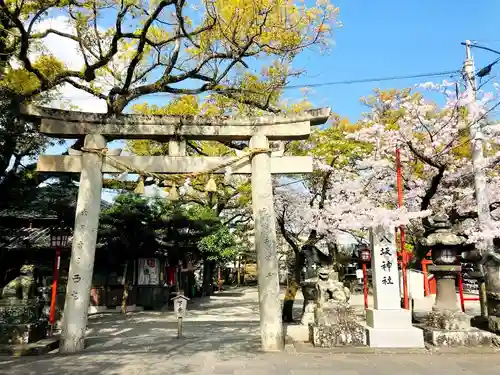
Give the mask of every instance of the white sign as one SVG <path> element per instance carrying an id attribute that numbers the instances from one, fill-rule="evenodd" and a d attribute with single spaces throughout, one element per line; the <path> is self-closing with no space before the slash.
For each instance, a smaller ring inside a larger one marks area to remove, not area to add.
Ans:
<path id="1" fill-rule="evenodd" d="M 154 258 L 138 258 L 138 285 L 159 285 L 159 264 L 158 259 Z"/>
<path id="2" fill-rule="evenodd" d="M 184 318 L 186 314 L 187 308 L 187 301 L 190 299 L 183 295 L 179 295 L 173 298 L 172 297 L 174 311 L 176 315 L 177 318 Z"/>
<path id="3" fill-rule="evenodd" d="M 362 279 L 364 278 L 363 271 L 362 269 L 357 269 L 356 272 L 356 278 L 358 279 Z"/>
<path id="4" fill-rule="evenodd" d="M 179 318 L 184 318 L 186 314 L 187 301 L 184 299 L 177 299 L 174 304 L 175 304 L 175 307 L 174 307 L 176 315 Z"/>
<path id="5" fill-rule="evenodd" d="M 391 227 L 387 228 L 381 226 L 377 226 L 370 229 L 370 238 L 372 253 L 372 258 L 371 262 L 372 270 L 372 277 L 374 300 L 374 308 L 378 310 L 399 309 L 401 308 L 400 296 L 399 277 L 395 236 L 394 228 Z"/>

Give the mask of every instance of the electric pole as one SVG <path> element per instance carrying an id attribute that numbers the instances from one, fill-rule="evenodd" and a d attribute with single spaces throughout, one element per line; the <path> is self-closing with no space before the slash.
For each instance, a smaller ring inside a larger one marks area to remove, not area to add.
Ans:
<path id="1" fill-rule="evenodd" d="M 475 69 L 471 51 L 470 40 L 465 41 L 466 53 L 466 58 L 464 64 L 464 76 L 466 84 L 467 100 L 467 109 L 470 121 L 469 129 L 472 147 L 472 159 L 475 187 L 475 191 L 479 226 L 484 236 L 479 248 L 482 255 L 489 251 L 493 251 L 493 240 L 489 234 L 492 227 L 489 203 L 487 180 L 485 170 L 485 161 L 483 153 L 484 145 L 484 136 L 482 130 L 482 121 L 477 107 L 476 96 Z M 481 307 L 481 315 L 487 317 L 485 282 L 481 280 L 479 292 Z M 483 273 L 483 268 L 480 264 L 481 273 Z"/>

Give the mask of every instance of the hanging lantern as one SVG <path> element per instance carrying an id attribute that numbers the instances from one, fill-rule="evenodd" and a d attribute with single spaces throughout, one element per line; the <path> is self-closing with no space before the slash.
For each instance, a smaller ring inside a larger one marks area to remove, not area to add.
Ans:
<path id="1" fill-rule="evenodd" d="M 175 182 L 174 182 L 169 192 L 169 194 L 168 199 L 171 201 L 177 201 L 180 199 L 176 184 Z"/>
<path id="2" fill-rule="evenodd" d="M 217 185 L 213 177 L 210 177 L 210 178 L 205 187 L 205 191 L 208 192 L 217 192 Z"/>
<path id="3" fill-rule="evenodd" d="M 134 193 L 139 194 L 144 194 L 145 190 L 144 179 L 142 176 L 139 179 L 139 180 L 135 189 L 134 188 Z"/>
<path id="4" fill-rule="evenodd" d="M 371 252 L 369 248 L 364 248 L 360 251 L 359 256 L 359 258 L 361 262 L 365 263 L 369 263 L 371 260 Z"/>

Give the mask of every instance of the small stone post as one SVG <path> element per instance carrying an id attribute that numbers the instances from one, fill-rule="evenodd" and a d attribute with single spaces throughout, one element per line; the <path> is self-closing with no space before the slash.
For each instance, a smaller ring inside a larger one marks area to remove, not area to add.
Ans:
<path id="1" fill-rule="evenodd" d="M 84 152 L 82 156 L 82 166 L 76 211 L 72 248 L 63 318 L 60 346 L 60 353 L 74 353 L 84 349 L 91 287 L 94 263 L 101 200 L 102 180 L 102 159 L 100 155 L 92 153 Z M 103 136 L 96 134 L 86 135 L 84 144 L 86 148 L 101 149 L 106 147 L 106 141 Z"/>
<path id="2" fill-rule="evenodd" d="M 255 230 L 255 242 L 257 257 L 260 319 L 262 346 L 265 351 L 279 351 L 284 349 L 284 341 L 281 314 L 281 302 L 279 296 L 279 287 L 277 245 L 275 221 L 270 164 L 270 153 L 260 153 L 254 155 L 251 162 L 252 166 L 251 184 L 252 188 L 252 200 Z M 263 135 L 254 135 L 250 141 L 250 148 L 269 148 L 268 139 Z"/>

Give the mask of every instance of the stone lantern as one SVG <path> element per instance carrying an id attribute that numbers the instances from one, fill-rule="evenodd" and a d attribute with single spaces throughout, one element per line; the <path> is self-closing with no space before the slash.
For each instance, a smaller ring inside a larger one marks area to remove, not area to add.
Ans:
<path id="1" fill-rule="evenodd" d="M 465 238 L 454 234 L 451 230 L 451 226 L 446 215 L 434 217 L 432 226 L 433 232 L 425 238 L 421 240 L 421 245 L 426 249 L 431 250 L 432 254 L 433 265 L 429 267 L 429 271 L 435 275 L 437 283 L 436 298 L 433 308 L 433 312 L 429 315 L 428 324 L 435 328 L 444 329 L 467 329 L 470 325 L 470 319 L 466 314 L 462 313 L 457 301 L 456 290 L 456 278 L 462 267 L 458 264 L 458 255 L 463 248 Z"/>

